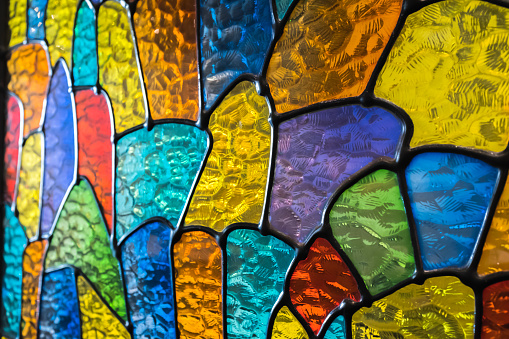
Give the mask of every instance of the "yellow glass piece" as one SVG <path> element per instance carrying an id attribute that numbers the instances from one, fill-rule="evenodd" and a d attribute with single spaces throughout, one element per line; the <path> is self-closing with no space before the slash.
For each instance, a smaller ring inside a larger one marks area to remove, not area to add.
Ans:
<path id="1" fill-rule="evenodd" d="M 20 170 L 17 197 L 16 201 L 19 214 L 18 218 L 25 231 L 28 238 L 31 239 L 37 236 L 40 212 L 40 194 L 42 161 L 41 156 L 44 144 L 44 137 L 41 131 L 29 136 L 25 142 L 22 149 Z"/>
<path id="2" fill-rule="evenodd" d="M 268 120 L 269 116 L 269 109 L 265 98 L 257 94 L 255 85 L 249 82 L 242 82 L 233 89 L 216 109 L 210 118 L 209 127 L 213 137 L 213 147 L 205 168 L 192 199 L 188 213 L 185 220 L 186 225 L 199 225 L 209 227 L 217 231 L 221 231 L 230 224 L 242 222 L 258 224 L 262 213 L 269 165 L 271 145 L 271 126 Z"/>
<path id="3" fill-rule="evenodd" d="M 272 339 L 309 339 L 309 337 L 302 325 L 289 309 L 287 306 L 283 306 L 279 311 L 275 319 L 272 332 Z"/>
<path id="4" fill-rule="evenodd" d="M 79 0 L 49 0 L 47 4 L 45 25 L 46 33 L 46 37 L 48 44 L 48 48 L 52 65 L 54 66 L 60 57 L 64 58 L 68 66 L 71 67 L 71 59 L 73 35 L 73 31 L 76 13 Z"/>
<path id="5" fill-rule="evenodd" d="M 122 323 L 104 303 L 102 299 L 97 295 L 96 291 L 92 288 L 87 280 L 82 276 L 78 276 L 77 281 L 81 317 L 82 339 L 109 339 L 107 338 L 115 339 L 130 338 L 129 333 Z"/>
<path id="6" fill-rule="evenodd" d="M 403 0 L 346 0 L 342 1 L 332 0 L 301 0 L 292 12 L 281 37 L 276 45 L 268 67 L 267 79 L 278 113 L 283 113 L 323 101 L 358 96 L 364 91 L 375 67 L 398 21 Z"/>
<path id="7" fill-rule="evenodd" d="M 432 4 L 409 16 L 377 80 L 375 95 L 388 100 L 403 108 L 410 116 L 415 127 L 411 143 L 412 147 L 430 144 L 449 144 L 498 152 L 506 148 L 509 138 L 509 96 L 506 95 L 509 84 L 509 54 L 502 51 L 509 49 L 509 9 L 482 1 L 460 0 L 451 0 Z"/>
<path id="8" fill-rule="evenodd" d="M 11 47 L 21 43 L 25 40 L 27 31 L 27 21 L 26 23 L 27 15 L 27 0 L 10 0 L 9 7 L 9 26 L 11 33 L 11 37 L 9 45 Z"/>
<path id="9" fill-rule="evenodd" d="M 370 308 L 363 307 L 352 316 L 352 336 L 357 339 L 388 338 L 420 339 L 424 337 L 431 339 L 467 339 L 474 338 L 475 298 L 473 290 L 469 287 L 462 284 L 458 278 L 449 276 L 431 278 L 425 281 L 423 285 L 412 284 L 402 288 L 390 295 L 375 302 Z"/>
<path id="10" fill-rule="evenodd" d="M 100 6 L 97 20 L 98 26 L 98 49 L 99 79 L 101 86 L 107 91 L 113 109 L 116 133 L 120 133 L 128 129 L 144 123 L 146 119 L 146 110 L 143 90 L 141 83 L 135 48 L 131 31 L 129 11 L 116 1 L 106 1 Z"/>

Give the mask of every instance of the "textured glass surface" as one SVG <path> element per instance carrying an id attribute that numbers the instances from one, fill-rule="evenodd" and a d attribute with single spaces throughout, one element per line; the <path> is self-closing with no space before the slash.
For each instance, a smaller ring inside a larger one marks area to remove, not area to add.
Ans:
<path id="1" fill-rule="evenodd" d="M 483 308 L 482 331 L 481 339 L 496 339 L 509 337 L 509 281 L 503 281 L 487 287 L 483 292 Z"/>
<path id="2" fill-rule="evenodd" d="M 272 331 L 272 339 L 309 339 L 309 337 L 302 325 L 298 320 L 292 313 L 287 306 L 283 306 L 279 311 L 275 319 Z"/>
<path id="3" fill-rule="evenodd" d="M 370 293 L 374 295 L 389 289 L 398 283 L 412 276 L 415 270 L 415 264 L 411 237 L 403 202 L 399 189 L 397 175 L 393 172 L 386 170 L 379 170 L 366 176 L 340 195 L 329 215 L 329 221 L 335 238 L 352 262 L 363 279 Z"/>
<path id="4" fill-rule="evenodd" d="M 26 31 L 27 27 L 26 19 L 27 1 L 9 1 L 9 16 L 10 42 L 9 46 L 14 46 L 21 43 L 25 40 Z"/>
<path id="5" fill-rule="evenodd" d="M 294 256 L 294 250 L 282 241 L 272 236 L 263 236 L 256 230 L 239 229 L 232 232 L 228 235 L 226 248 L 227 258 L 227 332 L 229 338 L 252 338 L 265 339 L 267 335 L 267 327 L 272 308 L 278 299 L 283 290 L 286 273 Z"/>
<path id="6" fill-rule="evenodd" d="M 207 149 L 208 138 L 205 132 L 191 126 L 179 124 L 161 124 L 154 127 L 150 132 L 145 129 L 138 130 L 127 135 L 118 141 L 117 150 L 116 186 L 115 190 L 116 200 L 116 236 L 118 240 L 144 220 L 152 217 L 159 216 L 166 218 L 173 227 L 177 227 L 182 210 L 187 200 L 194 181 L 200 169 Z"/>
<path id="7" fill-rule="evenodd" d="M 43 21 L 45 17 L 45 11 L 48 0 L 28 0 L 29 7 L 28 8 L 28 38 L 41 40 L 45 38 L 44 22 Z"/>
<path id="8" fill-rule="evenodd" d="M 324 339 L 345 339 L 347 338 L 346 333 L 346 327 L 345 320 L 343 316 L 338 316 L 330 325 L 324 336 Z"/>
<path id="9" fill-rule="evenodd" d="M 446 153 L 424 153 L 416 156 L 407 167 L 406 174 L 409 195 L 414 219 L 415 219 L 424 269 L 429 270 L 454 267 L 462 267 L 468 264 L 485 218 L 486 212 L 493 195 L 498 173 L 497 169 L 477 159 L 458 154 Z"/>
<path id="10" fill-rule="evenodd" d="M 14 197 L 18 172 L 18 162 L 20 142 L 20 125 L 22 122 L 23 107 L 19 99 L 15 96 L 8 93 L 7 108 L 5 123 L 5 130 L 4 145 L 5 149 L 4 158 L 4 184 L 3 201 L 10 204 L 14 201 Z"/>
<path id="11" fill-rule="evenodd" d="M 83 0 L 77 12 L 76 23 L 74 28 L 72 64 L 73 80 L 75 86 L 95 86 L 97 82 L 97 78 L 98 66 L 97 62 L 96 30 L 95 28 L 96 24 L 95 11 L 89 0 Z"/>
<path id="12" fill-rule="evenodd" d="M 282 20 L 286 13 L 290 5 L 292 4 L 293 0 L 276 0 L 276 10 L 279 20 Z"/>
<path id="13" fill-rule="evenodd" d="M 68 66 L 71 65 L 71 58 L 73 35 L 73 28 L 75 21 L 75 17 L 79 0 L 48 0 L 46 11 L 45 22 L 46 38 L 48 45 L 48 49 L 52 65 L 55 65 L 59 58 L 63 58 Z"/>

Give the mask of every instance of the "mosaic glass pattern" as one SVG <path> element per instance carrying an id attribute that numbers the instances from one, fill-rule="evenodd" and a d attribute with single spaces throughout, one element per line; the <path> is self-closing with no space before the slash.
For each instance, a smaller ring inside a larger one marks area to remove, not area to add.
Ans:
<path id="1" fill-rule="evenodd" d="M 45 12 L 48 0 L 28 0 L 28 35 L 27 33 L 29 39 L 36 39 L 41 40 L 45 38 L 45 29 L 43 21 L 45 17 Z"/>
<path id="2" fill-rule="evenodd" d="M 487 287 L 483 292 L 483 304 L 482 337 L 484 339 L 490 339 L 503 338 L 509 336 L 509 304 L 508 300 L 509 290 L 509 281 L 502 281 Z"/>
<path id="3" fill-rule="evenodd" d="M 89 0 L 82 1 L 77 13 L 76 22 L 74 29 L 73 43 L 72 70 L 74 82 L 74 86 L 95 86 L 97 82 L 98 63 L 97 56 L 97 36 L 95 27 L 96 23 L 95 10 Z"/>
<path id="4" fill-rule="evenodd" d="M 3 198 L 5 202 L 11 204 L 14 200 L 18 170 L 18 164 L 20 141 L 20 125 L 24 121 L 20 114 L 23 114 L 23 109 L 18 98 L 12 94 L 9 94 L 7 104 L 7 112 L 5 126 L 5 135 L 4 140 L 5 144 L 4 163 L 4 184 L 5 182 Z"/>
<path id="5" fill-rule="evenodd" d="M 48 49 L 52 65 L 55 66 L 59 58 L 63 58 L 67 65 L 71 65 L 71 59 L 73 35 L 73 28 L 75 21 L 75 17 L 79 0 L 47 0 L 45 23 L 46 39 L 48 43 Z"/>
<path id="6" fill-rule="evenodd" d="M 283 306 L 279 311 L 275 319 L 272 331 L 272 339 L 309 339 L 307 332 L 290 310 L 287 306 Z"/>
<path id="7" fill-rule="evenodd" d="M 27 27 L 26 19 L 27 13 L 27 1 L 9 1 L 9 16 L 10 42 L 9 46 L 14 46 L 21 43 L 25 40 L 26 31 Z"/>

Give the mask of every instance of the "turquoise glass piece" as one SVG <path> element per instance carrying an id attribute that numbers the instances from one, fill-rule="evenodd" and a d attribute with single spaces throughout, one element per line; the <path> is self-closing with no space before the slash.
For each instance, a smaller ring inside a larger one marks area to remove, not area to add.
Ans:
<path id="1" fill-rule="evenodd" d="M 324 339 L 346 339 L 346 326 L 344 317 L 340 315 L 332 322 L 324 336 Z"/>
<path id="2" fill-rule="evenodd" d="M 176 227 L 194 181 L 200 169 L 208 147 L 208 138 L 206 132 L 192 126 L 174 123 L 157 125 L 150 131 L 143 129 L 138 130 L 126 135 L 118 141 L 116 152 L 117 159 L 115 196 L 116 218 L 116 236 L 119 240 L 143 221 L 157 216 L 166 218 L 172 225 Z"/>
<path id="3" fill-rule="evenodd" d="M 84 0 L 81 4 L 77 13 L 76 22 L 74 33 L 73 60 L 72 61 L 74 85 L 77 86 L 95 86 L 97 82 L 97 57 L 96 34 L 95 12 L 93 7 L 88 0 Z"/>
<path id="4" fill-rule="evenodd" d="M 282 20 L 291 4 L 292 4 L 293 0 L 276 0 L 276 9 L 277 15 L 279 20 Z"/>
<path id="5" fill-rule="evenodd" d="M 272 236 L 263 236 L 256 230 L 239 229 L 234 231 L 228 235 L 226 248 L 227 254 L 227 332 L 229 338 L 252 338 L 265 339 L 267 335 L 267 327 L 272 308 L 283 290 L 285 275 L 294 256 L 294 250 L 284 242 Z"/>
<path id="6" fill-rule="evenodd" d="M 445 153 L 424 153 L 416 156 L 410 163 L 406 170 L 406 177 L 411 206 L 416 225 L 424 270 L 430 270 L 446 268 L 462 268 L 469 262 L 482 227 L 487 210 L 493 196 L 498 176 L 498 170 L 480 160 L 459 154 Z"/>
<path id="7" fill-rule="evenodd" d="M 48 0 L 28 0 L 29 7 L 28 8 L 28 30 L 27 34 L 29 39 L 39 40 L 43 40 L 45 37 L 45 30 L 44 23 L 45 13 L 46 7 Z"/>

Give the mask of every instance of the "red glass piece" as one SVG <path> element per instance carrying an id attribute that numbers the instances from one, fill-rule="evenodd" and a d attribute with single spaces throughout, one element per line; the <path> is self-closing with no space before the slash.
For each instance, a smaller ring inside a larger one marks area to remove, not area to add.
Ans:
<path id="1" fill-rule="evenodd" d="M 509 281 L 503 281 L 487 287 L 483 292 L 483 312 L 482 331 L 481 338 L 484 339 L 509 338 Z"/>
<path id="2" fill-rule="evenodd" d="M 10 95 L 7 104 L 7 115 L 5 133 L 4 175 L 5 184 L 4 197 L 4 201 L 10 204 L 13 202 L 16 183 L 19 151 L 21 110 L 21 103 L 14 95 Z"/>

